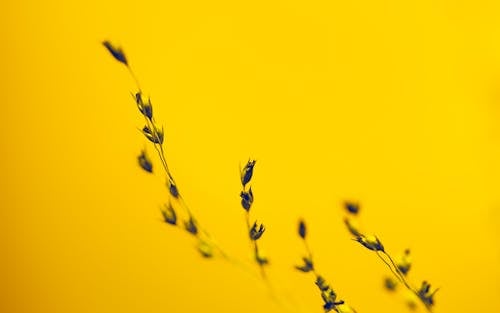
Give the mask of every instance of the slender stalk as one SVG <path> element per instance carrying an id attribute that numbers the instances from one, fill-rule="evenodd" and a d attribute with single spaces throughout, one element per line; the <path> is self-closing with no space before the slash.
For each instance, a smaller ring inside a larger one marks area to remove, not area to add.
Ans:
<path id="1" fill-rule="evenodd" d="M 164 149 L 162 143 L 156 143 L 152 142 L 154 147 L 160 160 L 168 179 L 177 186 L 174 178 L 169 168 L 166 158 Z M 234 264 L 239 263 L 235 260 L 231 259 L 228 255 L 212 237 L 206 229 L 199 225 L 198 226 L 205 236 L 210 242 L 213 247 L 217 249 L 223 258 L 229 261 Z M 153 131 L 155 137 L 158 133 L 158 129 L 154 117 L 150 118 L 144 116 L 147 127 Z M 178 198 L 181 205 L 186 212 L 189 217 L 196 220 L 193 213 L 182 196 L 183 195 L 179 194 Z M 135 82 L 139 92 L 142 93 L 139 81 L 135 73 L 129 64 L 125 64 L 131 76 Z M 198 236 L 197 234 L 198 240 L 203 240 Z"/>
<path id="2" fill-rule="evenodd" d="M 254 258 L 256 259 L 260 257 L 257 241 L 250 238 L 251 243 L 253 247 L 254 253 Z M 251 227 L 250 220 L 250 215 L 248 211 L 247 211 L 245 215 L 245 219 L 247 228 L 247 234 L 250 234 Z M 267 281 L 267 276 L 265 270 L 264 265 L 259 262 L 257 262 L 259 266 L 262 278 L 266 281 Z"/>
<path id="3" fill-rule="evenodd" d="M 390 261 L 391 265 L 392 263 L 392 268 L 379 254 L 377 250 L 377 255 L 386 263 L 391 270 L 396 276 L 405 286 L 407 289 L 417 296 L 424 305 L 428 312 L 432 312 L 432 308 L 425 302 L 421 298 L 417 289 L 410 285 L 406 278 L 401 272 L 392 257 L 387 252 L 383 251 L 382 253 L 386 256 L 387 256 Z M 435 293 L 437 290 L 433 292 Z"/>

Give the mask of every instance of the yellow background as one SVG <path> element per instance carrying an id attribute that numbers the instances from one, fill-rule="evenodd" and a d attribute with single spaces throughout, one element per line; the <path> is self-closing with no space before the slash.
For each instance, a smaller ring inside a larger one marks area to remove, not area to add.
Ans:
<path id="1" fill-rule="evenodd" d="M 0 68 L 2 72 L 0 216 L 0 312 L 321 312 L 321 300 L 311 277 L 292 270 L 304 252 L 295 230 L 298 218 L 305 217 L 318 268 L 341 296 L 360 312 L 406 312 L 403 296 L 385 293 L 380 279 L 389 272 L 376 257 L 352 241 L 343 226 L 342 200 L 360 200 L 363 227 L 378 235 L 393 254 L 411 247 L 415 263 L 409 278 L 417 285 L 423 278 L 442 288 L 436 296 L 436 312 L 500 312 L 499 186 L 500 128 L 500 7 L 497 1 L 186 1 L 48 1 L 2 1 Z M 255 276 L 220 259 L 201 260 L 191 236 L 160 223 L 159 207 L 166 195 L 162 178 L 144 174 L 136 164 L 136 154 L 147 144 L 138 130 L 143 123 L 130 96 L 135 84 L 123 66 L 113 60 L 100 43 L 105 38 L 123 46 L 146 91 L 152 96 L 157 120 L 166 127 L 167 156 L 182 193 L 200 220 L 227 251 L 257 272 L 252 262 L 239 197 L 238 166 L 250 157 L 258 159 L 252 184 L 256 198 L 251 215 L 268 226 L 261 243 L 270 259 L 269 277 L 278 294 L 294 309 L 285 310 L 271 299 L 264 284 Z"/>

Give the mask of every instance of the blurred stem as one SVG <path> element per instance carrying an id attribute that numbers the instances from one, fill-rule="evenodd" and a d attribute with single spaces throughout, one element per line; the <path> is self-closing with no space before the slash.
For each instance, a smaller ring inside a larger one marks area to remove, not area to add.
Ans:
<path id="1" fill-rule="evenodd" d="M 165 154 L 164 148 L 162 143 L 154 143 L 153 141 L 153 145 L 161 162 L 167 176 L 167 179 L 171 180 L 173 184 L 177 187 L 175 180 L 169 169 Z M 200 225 L 198 226 L 205 236 L 207 240 L 211 243 L 213 247 L 217 249 L 223 258 L 229 261 L 234 264 L 239 263 L 235 260 L 232 260 L 224 250 L 220 246 L 211 236 L 207 230 Z M 148 117 L 144 116 L 147 127 L 152 130 L 156 139 L 158 139 L 158 129 L 155 121 L 153 116 L 150 120 Z M 181 194 L 179 193 L 178 199 L 181 205 L 188 215 L 190 219 L 191 218 L 197 221 L 194 217 L 194 215 L 185 201 Z M 142 94 L 142 90 L 138 79 L 135 73 L 132 69 L 130 65 L 127 64 L 126 66 L 130 74 L 135 82 L 139 92 Z M 202 240 L 197 234 L 198 239 Z"/>
<path id="2" fill-rule="evenodd" d="M 388 266 L 391 271 L 401 283 L 403 283 L 407 289 L 417 296 L 417 297 L 424 305 L 428 312 L 432 312 L 432 310 L 430 306 L 426 303 L 423 300 L 420 296 L 419 293 L 416 288 L 412 287 L 408 281 L 405 276 L 399 269 L 396 263 L 392 257 L 387 252 L 383 251 L 381 253 L 387 257 L 389 259 L 390 263 L 385 260 L 382 256 L 379 251 L 376 251 L 377 254 L 382 261 Z"/>
<path id="3" fill-rule="evenodd" d="M 266 281 L 267 281 L 267 276 L 264 267 L 264 265 L 260 263 L 259 259 L 260 259 L 259 249 L 258 246 L 257 241 L 251 238 L 250 235 L 251 226 L 250 219 L 249 211 L 246 211 L 245 220 L 246 220 L 247 230 L 247 235 L 248 235 L 253 246 L 254 254 L 254 258 L 257 263 L 258 263 L 261 273 L 262 278 Z"/>

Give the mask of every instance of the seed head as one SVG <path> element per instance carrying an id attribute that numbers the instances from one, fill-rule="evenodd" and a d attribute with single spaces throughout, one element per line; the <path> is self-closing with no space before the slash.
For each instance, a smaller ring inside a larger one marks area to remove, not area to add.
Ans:
<path id="1" fill-rule="evenodd" d="M 184 224 L 186 230 L 190 233 L 194 235 L 197 235 L 198 233 L 198 228 L 195 221 L 193 217 L 191 216 L 188 221 L 185 221 Z"/>
<path id="2" fill-rule="evenodd" d="M 306 273 L 314 270 L 314 267 L 312 259 L 308 257 L 304 257 L 302 258 L 303 262 L 303 265 L 297 266 L 294 267 L 298 270 Z"/>
<path id="3" fill-rule="evenodd" d="M 111 42 L 107 41 L 103 41 L 102 43 L 116 60 L 122 63 L 127 66 L 128 66 L 128 62 L 124 53 L 122 49 L 111 44 Z"/>
<path id="4" fill-rule="evenodd" d="M 251 186 L 248 191 L 242 191 L 240 194 L 241 200 L 241 204 L 243 208 L 247 211 L 249 211 L 253 203 L 254 199 L 254 198 Z"/>
<path id="5" fill-rule="evenodd" d="M 169 177 L 167 182 L 167 186 L 172 197 L 177 198 L 179 197 L 179 192 L 177 187 L 175 183 L 171 177 Z"/>
<path id="6" fill-rule="evenodd" d="M 435 289 L 435 290 L 431 292 L 431 286 L 427 281 L 423 281 L 419 290 L 418 291 L 418 295 L 422 302 L 428 307 L 430 307 L 434 305 L 434 294 L 440 289 Z"/>
<path id="7" fill-rule="evenodd" d="M 169 204 L 165 204 L 163 209 L 161 211 L 164 221 L 164 222 L 172 225 L 176 225 L 177 221 L 177 216 L 175 211 L 170 202 Z"/>
<path id="8" fill-rule="evenodd" d="M 368 249 L 374 251 L 380 251 L 384 252 L 384 248 L 382 244 L 379 239 L 375 236 L 367 236 L 361 235 L 356 238 L 357 243 L 358 242 Z"/>
<path id="9" fill-rule="evenodd" d="M 304 221 L 302 220 L 300 220 L 299 223 L 298 231 L 299 235 L 302 239 L 305 239 L 306 237 L 306 226 Z"/>
<path id="10" fill-rule="evenodd" d="M 350 202 L 345 202 L 344 205 L 347 211 L 352 214 L 354 215 L 358 214 L 359 210 L 360 207 L 358 203 Z"/>
<path id="11" fill-rule="evenodd" d="M 258 240 L 263 234 L 265 230 L 265 228 L 263 224 L 257 225 L 257 221 L 256 223 L 255 221 L 252 227 L 249 232 L 249 237 L 250 235 L 251 240 Z"/>
<path id="12" fill-rule="evenodd" d="M 325 291 L 329 289 L 330 288 L 326 281 L 322 276 L 318 275 L 316 279 L 315 283 L 321 291 Z"/>
<path id="13" fill-rule="evenodd" d="M 160 130 L 161 129 L 151 130 L 147 125 L 143 127 L 142 131 L 146 138 L 155 144 L 163 144 L 164 139 L 164 135 L 163 128 Z"/>
<path id="14" fill-rule="evenodd" d="M 248 182 L 249 183 L 252 177 L 253 173 L 254 166 L 256 162 L 255 160 L 249 160 L 245 166 L 241 171 L 241 182 L 243 186 L 244 188 Z"/>
<path id="15" fill-rule="evenodd" d="M 322 291 L 321 294 L 324 304 L 323 309 L 324 307 L 325 312 L 328 312 L 335 308 L 336 304 L 341 304 L 345 303 L 343 301 L 339 302 L 336 302 L 337 296 L 335 292 L 329 286 L 327 289 Z"/>
<path id="16" fill-rule="evenodd" d="M 151 161 L 144 150 L 142 150 L 140 155 L 138 157 L 138 162 L 141 168 L 145 171 L 149 173 L 152 173 L 153 171 L 153 166 Z"/>
<path id="17" fill-rule="evenodd" d="M 384 280 L 384 286 L 388 291 L 392 291 L 396 290 L 397 285 L 397 281 L 396 281 L 391 277 L 386 277 Z"/>
<path id="18" fill-rule="evenodd" d="M 137 92 L 135 95 L 135 100 L 138 108 L 142 115 L 146 117 L 151 120 L 153 115 L 153 109 L 150 98 L 147 102 L 144 102 L 142 96 L 141 92 Z"/>

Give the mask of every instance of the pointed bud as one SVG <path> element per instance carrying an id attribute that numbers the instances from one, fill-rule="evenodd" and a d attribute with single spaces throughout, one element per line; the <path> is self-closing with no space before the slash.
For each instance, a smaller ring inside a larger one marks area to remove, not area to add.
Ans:
<path id="1" fill-rule="evenodd" d="M 251 186 L 248 191 L 242 191 L 240 194 L 241 200 L 241 204 L 243 208 L 247 211 L 249 211 L 253 203 L 254 199 L 254 198 Z"/>
<path id="2" fill-rule="evenodd" d="M 174 209 L 171 204 L 172 203 L 167 203 L 161 211 L 164 221 L 164 222 L 172 225 L 176 225 L 177 221 L 177 217 Z"/>
<path id="3" fill-rule="evenodd" d="M 243 186 L 244 188 L 248 182 L 249 183 L 252 177 L 253 173 L 254 166 L 256 162 L 255 160 L 249 160 L 241 172 L 241 182 Z"/>
<path id="4" fill-rule="evenodd" d="M 167 182 L 167 186 L 171 195 L 175 198 L 177 198 L 179 197 L 179 193 L 178 189 L 176 185 L 171 177 L 170 176 Z"/>
<path id="5" fill-rule="evenodd" d="M 190 233 L 194 235 L 197 235 L 198 233 L 198 228 L 194 219 L 192 218 L 194 217 L 190 217 L 189 220 L 184 222 L 185 229 Z"/>
<path id="6" fill-rule="evenodd" d="M 142 93 L 141 92 L 137 92 L 134 97 L 138 108 L 142 115 L 146 117 L 151 120 L 153 115 L 153 110 L 152 106 L 151 101 L 152 100 L 148 99 L 148 102 L 144 102 L 142 97 Z"/>
<path id="7" fill-rule="evenodd" d="M 302 220 L 300 220 L 299 223 L 298 231 L 299 235 L 302 239 L 305 239 L 306 237 L 306 226 L 304 221 Z"/>
<path id="8" fill-rule="evenodd" d="M 124 53 L 121 48 L 117 47 L 113 45 L 108 41 L 103 41 L 102 43 L 116 60 L 122 63 L 127 66 L 128 66 L 128 62 Z"/>
<path id="9" fill-rule="evenodd" d="M 140 155 L 138 157 L 138 162 L 141 168 L 145 171 L 149 173 L 152 173 L 153 171 L 153 166 L 151 161 L 144 150 L 142 150 Z"/>
<path id="10" fill-rule="evenodd" d="M 250 230 L 249 235 L 251 240 L 258 240 L 263 234 L 265 230 L 265 228 L 263 224 L 257 225 L 257 221 L 256 223 L 255 221 L 251 229 Z"/>
<path id="11" fill-rule="evenodd" d="M 358 214 L 360 207 L 358 203 L 350 202 L 345 202 L 344 205 L 347 211 L 352 214 L 354 215 Z"/>
<path id="12" fill-rule="evenodd" d="M 384 252 L 384 247 L 380 241 L 376 236 L 367 236 L 361 235 L 356 238 L 357 243 L 358 242 L 370 250 L 375 251 L 380 251 Z"/>
<path id="13" fill-rule="evenodd" d="M 314 270 L 314 268 L 313 261 L 308 257 L 303 257 L 303 265 L 299 266 L 296 266 L 295 268 L 300 271 L 305 272 L 309 272 Z"/>

